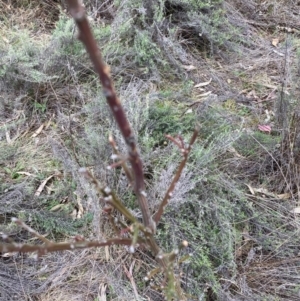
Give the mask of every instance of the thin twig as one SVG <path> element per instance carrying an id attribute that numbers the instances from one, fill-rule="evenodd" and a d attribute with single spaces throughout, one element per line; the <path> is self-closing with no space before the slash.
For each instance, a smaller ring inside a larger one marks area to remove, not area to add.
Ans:
<path id="1" fill-rule="evenodd" d="M 122 167 L 126 175 L 130 185 L 132 186 L 133 184 L 133 179 L 132 174 L 130 170 L 126 164 L 126 162 L 122 162 Z M 115 141 L 111 135 L 109 137 L 109 142 L 111 145 L 113 149 L 114 153 L 115 154 L 119 156 L 120 156 L 117 145 L 116 145 Z"/>
<path id="2" fill-rule="evenodd" d="M 46 245 L 51 244 L 51 241 L 49 240 L 39 233 L 26 224 L 21 220 L 13 217 L 11 220 L 18 225 L 27 231 L 32 234 L 46 244 Z"/>
<path id="3" fill-rule="evenodd" d="M 132 286 L 135 297 L 135 300 L 140 300 L 140 297 L 138 293 L 136 284 L 134 280 L 133 273 L 133 269 L 135 264 L 135 260 L 134 260 L 129 269 L 129 271 L 125 265 L 123 265 L 124 271 L 126 275 L 130 281 Z"/>
<path id="4" fill-rule="evenodd" d="M 0 253 L 15 252 L 19 252 L 23 253 L 36 252 L 40 255 L 47 254 L 45 253 L 51 252 L 68 250 L 83 249 L 90 248 L 107 246 L 114 245 L 125 245 L 130 246 L 133 240 L 126 238 L 114 238 L 104 241 L 91 241 L 69 242 L 65 242 L 55 243 L 51 242 L 50 244 L 38 245 L 25 244 L 15 243 L 0 243 Z"/>
<path id="5" fill-rule="evenodd" d="M 164 211 L 164 208 L 167 206 L 168 202 L 172 196 L 172 194 L 175 188 L 175 186 L 179 179 L 185 166 L 191 149 L 197 137 L 199 131 L 198 126 L 194 131 L 193 136 L 191 137 L 189 145 L 185 149 L 184 146 L 180 149 L 183 155 L 183 159 L 180 164 L 176 173 L 166 193 L 157 211 L 154 215 L 154 222 L 155 222 L 157 226 L 159 222 Z M 180 147 L 183 143 L 183 142 L 180 138 L 180 142 L 175 141 L 175 144 Z M 174 138 L 170 139 L 170 137 L 168 137 L 170 140 L 174 142 Z"/>

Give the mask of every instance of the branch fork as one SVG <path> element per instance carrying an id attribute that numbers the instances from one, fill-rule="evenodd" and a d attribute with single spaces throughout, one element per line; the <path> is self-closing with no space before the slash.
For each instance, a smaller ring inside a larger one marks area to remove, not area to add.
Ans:
<path id="1" fill-rule="evenodd" d="M 139 222 L 116 195 L 109 187 L 103 187 L 88 169 L 82 168 L 78 171 L 90 180 L 100 194 L 103 207 L 103 212 L 107 214 L 118 237 L 107 240 L 99 241 L 89 241 L 80 235 L 75 236 L 73 242 L 66 242 L 56 243 L 49 240 L 17 218 L 13 218 L 12 221 L 32 234 L 44 243 L 40 245 L 19 244 L 9 239 L 5 234 L 1 236 L 6 242 L 0 242 L 0 253 L 15 252 L 37 252 L 38 256 L 50 252 L 88 248 L 101 247 L 113 245 L 125 245 L 129 247 L 129 251 L 133 253 L 139 245 L 146 245 L 152 252 L 158 263 L 159 267 L 148 274 L 147 280 L 151 278 L 159 271 L 163 271 L 165 276 L 163 286 L 166 286 L 166 297 L 168 301 L 175 297 L 183 297 L 180 286 L 175 278 L 174 265 L 180 249 L 187 246 L 187 242 L 183 242 L 179 248 L 165 255 L 158 245 L 154 236 L 156 228 L 169 201 L 172 196 L 175 186 L 179 179 L 186 164 L 192 146 L 196 139 L 199 130 L 197 127 L 192 136 L 188 145 L 186 146 L 181 136 L 174 137 L 167 135 L 165 136 L 180 149 L 183 158 L 169 187 L 156 213 L 152 216 L 150 212 L 145 186 L 145 182 L 142 162 L 137 149 L 137 145 L 130 125 L 120 101 L 116 94 L 110 75 L 110 68 L 106 65 L 102 59 L 101 53 L 94 38 L 87 18 L 83 7 L 78 0 L 67 0 L 69 11 L 77 25 L 79 34 L 78 38 L 82 41 L 88 53 L 101 82 L 105 97 L 120 131 L 128 148 L 128 156 L 124 157 L 119 152 L 116 144 L 112 136 L 108 138 L 113 150 L 113 159 L 121 159 L 120 161 L 112 164 L 110 168 L 121 166 L 124 170 L 129 182 L 135 192 L 142 215 L 143 219 L 143 223 Z M 115 210 L 122 214 L 126 221 L 115 221 L 114 214 Z M 132 276 L 133 264 L 128 271 L 126 267 L 123 269 L 132 282 Z M 130 167 L 126 165 L 128 160 L 130 164 Z M 119 236 L 129 236 L 128 238 Z M 134 288 L 134 282 L 132 284 Z"/>

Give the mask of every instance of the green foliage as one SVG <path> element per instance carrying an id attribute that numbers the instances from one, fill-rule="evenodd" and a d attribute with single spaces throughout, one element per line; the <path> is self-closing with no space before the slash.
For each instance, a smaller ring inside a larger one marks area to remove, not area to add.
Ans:
<path id="1" fill-rule="evenodd" d="M 5 141 L 0 141 L 0 150 L 1 148 L 0 155 L 0 167 L 7 165 L 9 161 L 13 160 L 14 157 L 18 149 L 18 145 L 17 143 L 11 144 L 9 144 Z"/>
<path id="2" fill-rule="evenodd" d="M 150 103 L 149 99 L 143 102 L 144 94 L 148 93 L 149 87 L 140 90 L 140 82 L 136 87 L 128 85 L 125 89 L 132 90 L 130 97 L 138 90 L 137 98 L 129 97 L 123 90 L 124 106 L 148 162 L 154 163 L 148 185 L 150 193 L 162 170 L 180 160 L 177 148 L 163 148 L 168 143 L 165 134 L 175 135 L 180 134 L 185 138 L 190 137 L 196 121 L 200 123 L 201 128 L 199 138 L 193 149 L 186 168 L 190 173 L 189 183 L 193 184 L 184 197 L 184 204 L 172 205 L 172 199 L 157 233 L 160 244 L 165 251 L 172 251 L 183 239 L 189 242 L 188 252 L 194 255 L 183 269 L 190 280 L 188 287 L 190 293 L 198 296 L 205 295 L 207 284 L 217 296 L 222 290 L 218 278 L 227 279 L 236 274 L 235 244 L 241 240 L 241 233 L 246 223 L 251 223 L 251 229 L 264 252 L 280 251 L 282 255 L 294 256 L 292 248 L 282 251 L 282 236 L 287 241 L 292 235 L 292 225 L 282 220 L 281 212 L 272 208 L 276 202 L 272 200 L 263 213 L 246 202 L 242 189 L 223 170 L 223 160 L 229 147 L 233 145 L 242 156 L 257 158 L 263 148 L 272 153 L 281 139 L 258 131 L 250 135 L 238 132 L 239 118 L 232 118 L 233 113 L 239 115 L 248 114 L 247 107 L 239 111 L 228 102 L 227 112 L 220 106 L 213 107 L 210 102 L 202 112 L 184 114 L 187 108 L 170 100 L 176 95 L 171 89 L 160 92 L 159 101 Z M 226 18 L 222 0 L 185 0 L 129 1 L 114 1 L 118 11 L 112 24 L 93 28 L 107 62 L 121 68 L 116 71 L 129 72 L 131 82 L 135 70 L 144 70 L 144 74 L 159 74 L 155 79 L 161 86 L 160 75 L 171 70 L 170 65 L 181 66 L 190 57 L 181 45 L 182 41 L 193 42 L 195 52 L 206 48 L 213 54 L 215 48 L 229 49 L 233 42 L 238 42 L 238 32 Z M 48 75 L 51 66 L 58 65 L 60 70 L 67 66 L 73 71 L 72 76 L 77 78 L 78 72 L 72 68 L 77 64 L 82 68 L 82 58 L 86 58 L 84 47 L 77 39 L 73 20 L 62 13 L 53 33 L 51 44 L 47 47 L 34 41 L 28 32 L 15 30 L 10 35 L 10 43 L 0 45 L 1 56 L 0 75 L 7 80 L 22 81 L 38 84 L 58 78 Z M 105 105 L 105 99 L 97 97 L 97 101 L 88 101 L 88 105 L 80 111 L 80 121 L 86 124 L 86 132 L 78 140 L 83 154 L 78 155 L 80 164 L 92 166 L 94 171 L 102 176 L 111 152 L 107 142 L 107 134 L 113 130 L 121 152 L 125 156 L 126 150 L 112 120 Z M 18 211 L 19 218 L 30 221 L 35 229 L 56 236 L 74 234 L 91 223 L 93 216 L 89 213 L 76 220 L 70 219 L 69 212 L 73 205 L 69 203 L 63 212 L 57 213 L 39 210 L 32 213 L 28 210 Z M 17 159 L 15 145 L 5 145 L 1 142 L 0 162 L 5 179 L 14 180 L 21 178 L 19 174 L 26 166 Z M 49 210 L 60 203 L 61 197 L 75 190 L 74 182 L 54 181 L 52 195 L 38 197 L 41 208 Z M 118 186 L 122 199 L 129 209 L 136 209 L 136 197 L 120 179 Z M 179 102 L 190 96 L 193 82 L 186 81 L 178 87 Z M 35 176 L 30 185 L 36 189 L 37 183 L 45 179 L 45 165 L 35 169 Z M 113 175 L 105 172 L 105 179 L 113 187 L 115 178 L 121 179 L 118 168 Z M 47 104 L 34 102 L 34 108 L 39 115 L 46 112 Z M 109 298 L 118 298 L 119 294 L 111 286 Z M 65 146 L 71 148 L 75 145 L 73 140 L 64 139 Z M 87 84 L 86 90 L 94 91 L 95 82 Z M 160 156 L 151 156 L 154 148 L 158 148 Z M 21 194 L 20 199 L 27 199 L 34 194 Z M 8 186 L 0 184 L 1 192 L 7 191 Z M 51 160 L 47 166 L 59 169 Z M 137 282 L 140 289 L 144 286 L 142 282 Z M 153 191 L 154 199 L 160 191 Z M 84 95 L 90 100 L 91 93 Z M 83 87 L 79 80 L 76 85 Z"/>
<path id="3" fill-rule="evenodd" d="M 234 43 L 240 43 L 240 37 L 236 27 L 232 26 L 226 17 L 225 10 L 223 6 L 223 0 L 207 1 L 189 0 L 181 1 L 174 1 L 158 0 L 150 2 L 142 0 L 134 1 L 129 1 L 115 1 L 114 3 L 117 10 L 116 16 L 112 23 L 103 27 L 99 26 L 95 27 L 94 30 L 97 39 L 101 41 L 100 45 L 107 62 L 112 65 L 125 68 L 131 71 L 140 72 L 144 75 L 154 75 L 157 77 L 164 76 L 168 77 L 181 76 L 178 72 L 183 61 L 186 61 L 187 56 L 186 49 L 183 48 L 179 38 L 178 32 L 181 32 L 185 39 L 193 41 L 193 46 L 211 54 L 218 48 L 233 48 Z M 59 31 L 68 30 L 69 27 L 67 25 L 58 27 Z"/>
<path id="4" fill-rule="evenodd" d="M 189 277 L 195 281 L 190 283 L 189 289 L 189 293 L 197 296 L 205 294 L 206 287 L 205 283 L 210 286 L 215 293 L 220 292 L 219 277 L 225 277 L 228 273 L 232 274 L 236 273 L 235 256 L 235 250 L 237 225 L 242 228 L 248 214 L 245 200 L 242 197 L 242 191 L 232 183 L 230 187 L 224 186 L 227 184 L 224 180 L 225 175 L 216 170 L 207 175 L 205 183 L 201 183 L 192 193 L 190 197 L 190 202 L 186 203 L 175 211 L 171 208 L 168 209 L 163 221 L 167 221 L 158 227 L 158 239 L 161 245 L 167 250 L 173 249 L 180 241 L 185 240 L 189 242 L 189 252 L 192 256 L 189 260 L 183 267 L 187 272 Z"/>
<path id="5" fill-rule="evenodd" d="M 52 38 L 58 43 L 59 43 L 59 47 L 55 47 L 54 50 L 57 54 L 61 55 L 76 56 L 80 56 L 86 53 L 83 45 L 76 37 L 75 25 L 73 20 L 67 16 L 61 13 L 60 17 L 52 34 Z"/>
<path id="6" fill-rule="evenodd" d="M 10 168 L 10 167 L 5 166 L 4 169 L 7 175 L 12 179 L 17 179 L 22 176 L 18 173 L 18 172 L 22 171 L 24 168 L 25 167 L 23 163 L 22 162 L 18 162 L 17 161 L 16 166 Z"/>
<path id="7" fill-rule="evenodd" d="M 159 46 L 153 37 L 153 21 L 158 22 L 163 19 L 163 13 L 164 1 L 156 1 L 156 3 L 149 3 L 142 0 L 137 1 L 116 1 L 115 4 L 117 8 L 119 8 L 116 18 L 110 27 L 107 35 L 103 38 L 103 42 L 111 40 L 115 42 L 103 43 L 103 53 L 106 58 L 107 62 L 113 65 L 120 65 L 124 64 L 128 69 L 132 66 L 137 67 L 144 68 L 146 69 L 137 69 L 137 71 L 141 71 L 145 74 L 149 74 L 149 70 L 153 73 L 157 72 L 158 68 L 162 70 L 166 69 L 168 64 L 164 59 Z"/>
<path id="8" fill-rule="evenodd" d="M 194 48 L 213 56 L 216 49 L 222 47 L 222 49 L 236 50 L 239 48 L 233 49 L 235 44 L 231 42 L 240 43 L 241 38 L 236 27 L 231 25 L 226 16 L 226 11 L 224 7 L 224 1 L 222 0 L 206 1 L 190 0 L 178 1 L 165 1 L 166 9 L 167 14 L 172 18 L 177 21 L 177 25 L 184 28 L 183 31 L 192 41 L 193 39 Z"/>
<path id="9" fill-rule="evenodd" d="M 204 129 L 203 141 L 195 144 L 189 160 L 188 170 L 192 171 L 193 179 L 197 184 L 189 193 L 184 204 L 179 207 L 168 205 L 163 223 L 158 226 L 158 240 L 165 250 L 172 250 L 180 241 L 186 240 L 190 243 L 188 252 L 193 255 L 183 268 L 187 270 L 187 276 L 194 280 L 189 284 L 189 293 L 198 296 L 207 294 L 205 283 L 210 287 L 215 295 L 219 295 L 220 290 L 219 277 L 227 277 L 228 273 L 232 274 L 236 273 L 235 254 L 236 233 L 244 225 L 244 221 L 248 219 L 250 212 L 242 190 L 236 183 L 220 170 L 225 153 L 240 136 L 224 119 L 212 119 L 215 115 L 221 112 L 217 110 L 212 110 L 205 115 L 208 119 L 201 128 L 200 135 Z M 199 119 L 204 122 L 204 116 Z"/>
<path id="10" fill-rule="evenodd" d="M 265 150 L 270 151 L 274 151 L 276 147 L 280 142 L 280 136 L 275 136 L 267 134 L 262 132 L 256 131 L 251 135 L 244 133 L 241 136 L 236 142 L 234 145 L 235 149 L 242 155 L 246 157 L 260 157 L 262 151 L 265 152 Z"/>
<path id="11" fill-rule="evenodd" d="M 198 9 L 213 8 L 216 6 L 220 5 L 225 1 L 221 0 L 184 0 L 180 1 L 176 0 L 171 0 L 170 3 L 175 4 L 183 4 L 193 9 Z"/>
<path id="12" fill-rule="evenodd" d="M 216 273 L 214 271 L 214 264 L 210 258 L 209 259 L 209 254 L 210 250 L 205 247 L 202 247 L 200 243 L 196 248 L 190 261 L 190 267 L 192 272 L 191 272 L 194 279 L 199 283 L 206 283 L 211 287 L 213 287 L 214 291 L 218 291 L 219 287 Z M 199 295 L 205 291 L 205 287 L 200 287 L 196 288 L 195 286 L 196 291 L 196 295 Z"/>
<path id="13" fill-rule="evenodd" d="M 44 103 L 40 104 L 42 103 L 34 102 L 34 107 L 37 111 L 41 113 L 45 113 L 47 108 L 47 105 Z"/>
<path id="14" fill-rule="evenodd" d="M 89 225 L 92 221 L 93 217 L 91 213 L 87 213 L 80 219 L 73 220 L 65 213 L 55 213 L 43 211 L 32 213 L 31 218 L 34 229 L 39 229 L 40 232 L 47 232 L 56 237 L 60 235 L 72 235 L 77 234 L 80 229 Z"/>
<path id="15" fill-rule="evenodd" d="M 137 206 L 136 195 L 131 191 L 127 191 L 124 195 L 123 197 L 122 195 L 122 201 L 126 206 L 128 208 L 132 210 L 137 208 Z"/>
<path id="16" fill-rule="evenodd" d="M 148 119 L 142 128 L 141 136 L 147 133 L 148 142 L 148 146 L 152 147 L 162 145 L 168 140 L 165 137 L 166 134 L 174 136 L 180 134 L 184 136 L 188 134 L 192 133 L 195 127 L 195 123 L 196 119 L 194 114 L 186 114 L 182 115 L 182 110 L 181 110 L 171 102 L 167 101 L 159 101 L 154 104 L 149 108 Z"/>
<path id="17" fill-rule="evenodd" d="M 159 61 L 159 57 L 161 57 L 161 52 L 157 45 L 152 41 L 147 30 L 139 31 L 141 30 L 136 30 L 136 34 L 134 39 L 133 46 L 135 53 L 136 53 L 135 60 L 138 66 L 146 66 L 149 68 L 154 68 L 157 64 Z"/>
<path id="18" fill-rule="evenodd" d="M 10 84 L 15 83 L 22 82 L 41 83 L 53 78 L 56 78 L 56 76 L 48 76 L 42 71 L 41 64 L 42 61 L 41 54 L 43 50 L 43 46 L 30 36 L 30 34 L 25 30 L 15 30 L 10 32 L 10 43 L 8 44 L 3 43 L 0 49 L 1 53 L 2 52 L 0 64 L 0 74 L 6 81 L 10 80 Z"/>
<path id="19" fill-rule="evenodd" d="M 239 129 L 240 125 L 239 119 L 236 118 L 235 115 L 219 106 L 212 106 L 202 111 L 201 109 L 200 114 L 197 119 L 201 129 L 199 133 L 199 138 L 203 141 L 202 145 L 205 145 L 208 153 L 211 149 L 213 155 L 217 150 L 221 150 L 220 147 L 216 147 L 214 151 L 209 145 L 213 147 L 216 143 L 225 144 L 226 149 L 240 134 L 236 131 Z"/>

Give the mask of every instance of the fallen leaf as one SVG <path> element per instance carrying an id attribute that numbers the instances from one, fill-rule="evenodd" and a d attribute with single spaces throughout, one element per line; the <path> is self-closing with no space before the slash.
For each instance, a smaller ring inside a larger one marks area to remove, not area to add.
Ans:
<path id="1" fill-rule="evenodd" d="M 78 209 L 74 208 L 71 214 L 70 213 L 70 217 L 73 219 L 71 220 L 75 220 L 77 216 L 77 210 Z"/>
<path id="2" fill-rule="evenodd" d="M 277 98 L 277 96 L 275 92 L 276 92 L 277 88 L 274 88 L 270 93 L 264 96 L 259 100 L 258 99 L 258 103 L 261 102 L 272 100 L 273 100 Z M 270 86 L 264 85 L 265 86 L 269 88 L 272 88 L 272 86 L 268 85 Z"/>
<path id="3" fill-rule="evenodd" d="M 16 174 L 22 175 L 33 176 L 33 174 L 31 174 L 28 172 L 16 172 Z"/>
<path id="4" fill-rule="evenodd" d="M 209 85 L 211 83 L 212 79 L 211 77 L 209 81 L 200 83 L 195 85 L 194 88 L 197 88 Z"/>
<path id="5" fill-rule="evenodd" d="M 47 194 L 50 195 L 53 191 L 54 193 L 55 189 L 53 183 L 51 183 L 51 184 L 46 186 Z"/>
<path id="6" fill-rule="evenodd" d="M 253 195 L 255 195 L 255 191 L 254 190 L 250 185 L 246 184 L 245 184 L 249 189 L 250 193 Z"/>
<path id="7" fill-rule="evenodd" d="M 106 261 L 109 261 L 110 259 L 109 247 L 108 246 L 104 246 L 106 247 L 103 249 L 105 249 L 105 253 Z"/>
<path id="8" fill-rule="evenodd" d="M 241 90 L 238 95 L 244 94 L 249 92 L 251 90 L 249 89 L 243 89 L 245 90 Z"/>
<path id="9" fill-rule="evenodd" d="M 12 142 L 10 136 L 10 132 L 8 131 L 5 132 L 7 143 L 7 144 L 11 144 Z"/>
<path id="10" fill-rule="evenodd" d="M 100 283 L 102 284 L 99 285 L 99 289 L 98 298 L 96 298 L 100 301 L 105 301 L 107 300 L 106 296 L 107 294 L 106 289 L 107 291 L 107 284 Z"/>
<path id="11" fill-rule="evenodd" d="M 220 69 L 223 69 L 223 66 L 219 63 L 221 62 L 216 61 L 218 62 L 216 62 Z"/>
<path id="12" fill-rule="evenodd" d="M 208 91 L 208 92 L 200 94 L 201 95 L 196 95 L 200 97 L 204 97 L 209 96 L 212 92 L 213 91 Z"/>
<path id="13" fill-rule="evenodd" d="M 260 85 L 271 89 L 276 90 L 274 91 L 278 90 L 278 87 L 274 85 L 267 83 L 262 83 L 264 82 L 260 83 Z"/>
<path id="14" fill-rule="evenodd" d="M 43 190 L 45 186 L 50 179 L 56 175 L 54 174 L 50 176 L 43 181 L 38 188 L 34 195 L 35 196 L 39 196 Z"/>
<path id="15" fill-rule="evenodd" d="M 4 253 L 0 256 L 3 258 L 8 258 L 13 257 L 14 253 L 10 252 L 6 253 Z"/>
<path id="16" fill-rule="evenodd" d="M 45 129 L 46 130 L 49 128 L 52 122 L 52 119 L 56 116 L 53 114 L 52 116 L 46 124 Z"/>
<path id="17" fill-rule="evenodd" d="M 300 214 L 300 207 L 297 207 L 293 209 L 292 212 L 296 214 Z"/>
<path id="18" fill-rule="evenodd" d="M 277 195 L 279 199 L 289 199 L 291 197 L 291 193 L 283 193 L 285 194 L 281 194 Z"/>
<path id="19" fill-rule="evenodd" d="M 268 123 L 271 119 L 271 115 L 269 111 L 270 110 L 265 110 L 266 117 L 264 121 L 266 123 Z"/>
<path id="20" fill-rule="evenodd" d="M 65 204 L 58 204 L 54 206 L 49 210 L 52 212 L 56 212 L 63 208 L 64 206 L 65 208 Z"/>
<path id="21" fill-rule="evenodd" d="M 272 38 L 272 45 L 275 47 L 277 47 L 279 42 L 279 39 L 278 38 L 274 38 L 273 40 Z"/>
<path id="22" fill-rule="evenodd" d="M 196 70 L 196 67 L 192 65 L 183 65 L 183 68 L 188 71 Z"/>
<path id="23" fill-rule="evenodd" d="M 33 138 L 39 135 L 42 131 L 44 127 L 44 124 L 42 124 L 34 133 L 31 137 L 32 138 Z"/>
<path id="24" fill-rule="evenodd" d="M 230 147 L 229 146 L 228 151 L 232 153 L 239 158 L 245 158 L 240 154 L 238 153 L 234 147 Z"/>
<path id="25" fill-rule="evenodd" d="M 189 114 L 193 113 L 193 110 L 192 109 L 188 109 L 187 112 L 186 110 L 184 114 Z"/>
<path id="26" fill-rule="evenodd" d="M 80 201 L 78 199 L 78 210 L 76 218 L 78 219 L 82 218 L 83 214 L 84 214 L 84 210 L 82 205 Z"/>
<path id="27" fill-rule="evenodd" d="M 270 192 L 264 188 L 255 188 L 249 185 L 250 184 L 245 184 L 249 189 L 252 195 L 254 195 L 258 193 L 270 197 L 280 200 L 290 199 L 291 195 L 290 193 L 278 194 Z M 300 207 L 298 207 L 299 209 L 300 211 Z M 294 213 L 299 213 L 297 212 L 296 212 Z"/>
<path id="28" fill-rule="evenodd" d="M 265 132 L 270 133 L 271 131 L 271 126 L 267 125 L 258 125 L 258 129 L 262 132 Z"/>
<path id="29" fill-rule="evenodd" d="M 272 51 L 282 57 L 284 56 L 284 54 L 279 52 L 275 50 Z"/>
<path id="30" fill-rule="evenodd" d="M 251 193 L 251 194 L 255 195 L 253 194 L 259 193 L 273 198 L 277 198 L 278 197 L 277 195 L 273 193 L 268 191 L 267 189 L 263 188 L 256 188 L 249 186 L 251 185 L 245 184 L 249 189 Z"/>
<path id="31" fill-rule="evenodd" d="M 9 44 L 9 40 L 5 37 L 2 37 L 2 39 L 3 39 L 5 43 Z"/>
<path id="32" fill-rule="evenodd" d="M 79 194 L 75 191 L 74 193 L 76 196 L 77 200 L 77 204 L 78 210 L 76 216 L 77 219 L 83 218 L 82 217 L 84 213 L 84 209 L 83 206 L 81 202 L 81 198 Z"/>
<path id="33" fill-rule="evenodd" d="M 252 97 L 257 100 L 258 99 L 258 95 L 257 97 L 255 90 L 251 90 L 246 96 L 246 98 L 251 98 Z"/>

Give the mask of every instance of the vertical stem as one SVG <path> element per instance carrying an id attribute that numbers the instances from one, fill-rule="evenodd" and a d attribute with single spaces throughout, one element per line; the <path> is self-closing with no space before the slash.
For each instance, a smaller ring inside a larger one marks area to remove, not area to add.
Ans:
<path id="1" fill-rule="evenodd" d="M 136 142 L 132 130 L 120 101 L 116 94 L 110 75 L 110 69 L 103 61 L 100 51 L 94 38 L 83 7 L 78 0 L 67 0 L 69 11 L 76 23 L 79 30 L 79 38 L 85 46 L 103 87 L 103 92 L 107 100 L 107 102 L 115 119 L 128 147 L 129 158 L 132 168 L 134 176 L 134 190 L 137 196 L 137 199 L 142 213 L 144 225 L 154 233 L 155 231 L 155 224 L 152 219 L 149 208 L 148 202 L 146 198 L 145 189 L 144 176 L 142 164 L 137 148 Z"/>

